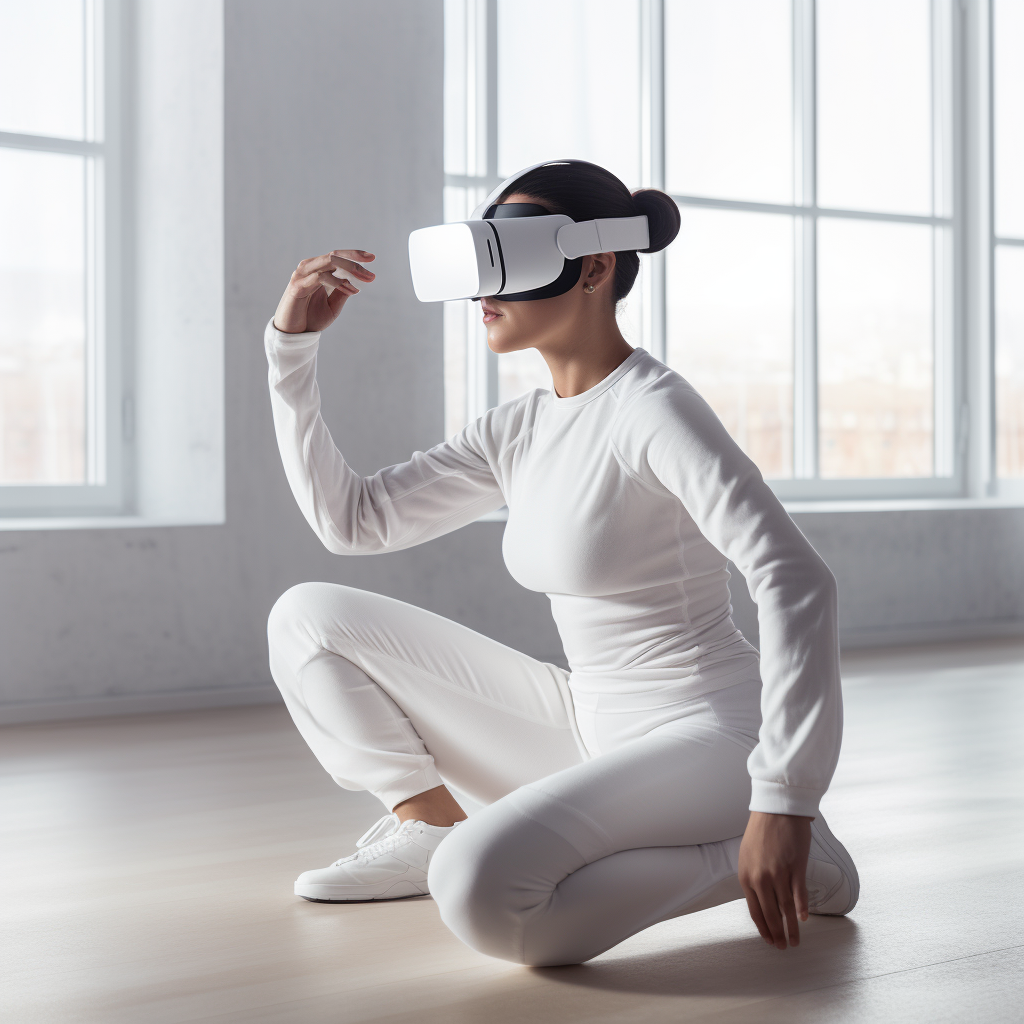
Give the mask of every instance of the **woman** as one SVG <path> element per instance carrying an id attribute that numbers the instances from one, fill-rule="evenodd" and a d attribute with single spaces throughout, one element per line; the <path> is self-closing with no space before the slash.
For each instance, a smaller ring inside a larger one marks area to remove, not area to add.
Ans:
<path id="1" fill-rule="evenodd" d="M 569 262 L 546 298 L 480 301 L 490 349 L 502 353 L 535 346 L 552 372 L 553 390 L 537 389 L 487 412 L 450 440 L 363 479 L 347 466 L 320 417 L 314 366 L 319 337 L 370 273 L 368 251 L 340 250 L 299 264 L 266 331 L 274 419 L 288 481 L 307 519 L 329 550 L 344 555 L 399 550 L 438 537 L 508 504 L 502 554 L 515 580 L 548 596 L 572 672 L 527 656 L 442 617 L 397 600 L 343 586 L 311 583 L 291 588 L 272 609 L 269 627 L 272 672 L 298 728 L 322 764 L 343 788 L 373 791 L 389 811 L 346 858 L 299 876 L 294 891 L 305 899 L 334 902 L 433 894 L 445 922 L 465 943 L 491 956 L 531 965 L 581 963 L 658 921 L 744 897 L 760 934 L 779 950 L 796 944 L 807 913 L 846 914 L 860 889 L 855 866 L 817 812 L 838 758 L 842 721 L 834 578 L 705 402 L 682 377 L 622 337 L 614 314 L 638 275 L 636 252 L 604 253 Z M 657 190 L 630 191 L 611 173 L 582 161 L 531 169 L 498 197 L 498 203 L 527 203 L 580 220 L 647 215 L 652 253 L 671 243 L 680 225 L 675 202 Z M 727 558 L 741 570 L 758 605 L 763 663 L 730 619 Z M 448 786 L 485 805 L 467 818 Z"/>

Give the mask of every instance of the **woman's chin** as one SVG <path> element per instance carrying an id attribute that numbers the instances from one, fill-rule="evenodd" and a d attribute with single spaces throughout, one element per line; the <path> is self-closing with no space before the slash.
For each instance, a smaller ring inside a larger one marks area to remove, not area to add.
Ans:
<path id="1" fill-rule="evenodd" d="M 500 328 L 493 325 L 489 325 L 487 331 L 487 337 L 488 347 L 494 352 L 499 354 L 513 350 L 515 346 L 507 335 L 507 333 Z"/>

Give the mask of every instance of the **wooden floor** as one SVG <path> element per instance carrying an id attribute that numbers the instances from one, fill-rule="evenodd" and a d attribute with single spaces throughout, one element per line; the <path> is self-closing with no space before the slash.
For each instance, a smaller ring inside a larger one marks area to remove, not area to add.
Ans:
<path id="1" fill-rule="evenodd" d="M 849 919 L 811 919 L 800 948 L 778 953 L 759 940 L 740 903 L 658 925 L 582 967 L 531 970 L 486 958 L 461 945 L 442 925 L 430 898 L 344 907 L 306 903 L 291 896 L 293 876 L 349 852 L 353 841 L 382 811 L 371 797 L 337 790 L 308 753 L 280 706 L 8 727 L 0 731 L 0 958 L 0 1019 L 9 1024 L 167 1024 L 186 1021 L 309 1024 L 351 1022 L 759 1022 L 1006 1022 L 1024 1020 L 1024 645 L 1019 641 L 858 656 L 845 664 L 846 732 L 840 767 L 822 809 L 859 864 L 863 886 L 860 904 Z"/>

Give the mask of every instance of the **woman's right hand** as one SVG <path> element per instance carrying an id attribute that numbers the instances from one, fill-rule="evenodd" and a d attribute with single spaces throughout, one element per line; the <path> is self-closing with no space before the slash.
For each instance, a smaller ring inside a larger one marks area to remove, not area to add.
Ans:
<path id="1" fill-rule="evenodd" d="M 325 255 L 303 260 L 293 273 L 274 315 L 273 322 L 276 329 L 285 333 L 319 332 L 324 330 L 337 318 L 348 298 L 360 291 L 349 280 L 333 277 L 333 271 L 339 268 L 358 280 L 371 283 L 376 276 L 360 264 L 376 259 L 374 254 L 360 250 L 337 250 Z"/>

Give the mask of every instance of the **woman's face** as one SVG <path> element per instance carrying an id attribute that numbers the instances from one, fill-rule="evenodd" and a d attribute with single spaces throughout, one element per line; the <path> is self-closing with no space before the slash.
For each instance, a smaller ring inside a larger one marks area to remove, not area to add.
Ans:
<path id="1" fill-rule="evenodd" d="M 607 303 L 614 317 L 614 304 L 606 293 L 611 284 L 610 274 L 614 273 L 614 255 L 605 254 L 600 257 L 585 257 L 580 279 L 568 292 L 551 298 L 523 301 L 507 302 L 498 297 L 485 297 L 480 300 L 481 313 L 487 329 L 488 346 L 495 353 L 505 353 L 533 347 L 543 350 L 547 340 L 571 336 L 573 325 L 578 323 L 585 311 L 584 302 L 592 306 L 598 302 Z M 505 203 L 538 203 L 533 197 L 518 193 L 507 197 Z M 595 292 L 586 294 L 582 288 L 589 281 L 595 283 Z"/>

